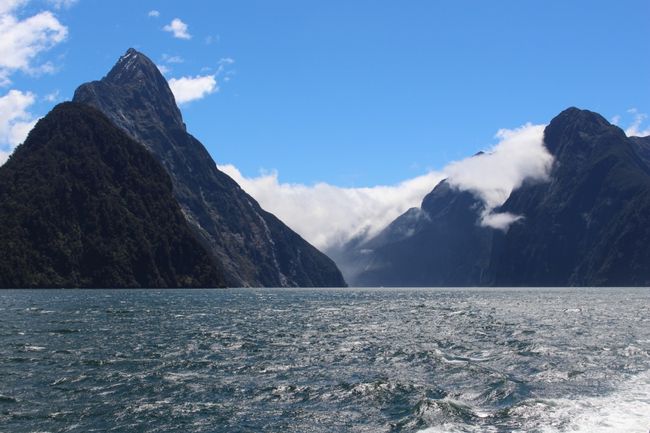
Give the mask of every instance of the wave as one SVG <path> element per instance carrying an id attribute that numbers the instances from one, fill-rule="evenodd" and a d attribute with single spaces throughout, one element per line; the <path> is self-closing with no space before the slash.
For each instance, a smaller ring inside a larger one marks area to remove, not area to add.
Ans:
<path id="1" fill-rule="evenodd" d="M 579 433 L 647 433 L 650 429 L 650 370 L 632 377 L 618 386 L 614 392 L 603 396 L 578 398 L 538 399 L 526 400 L 507 409 L 498 411 L 482 417 L 481 423 L 447 423 L 422 429 L 417 433 L 486 433 L 506 431 L 516 433 L 560 433 L 564 432 Z"/>

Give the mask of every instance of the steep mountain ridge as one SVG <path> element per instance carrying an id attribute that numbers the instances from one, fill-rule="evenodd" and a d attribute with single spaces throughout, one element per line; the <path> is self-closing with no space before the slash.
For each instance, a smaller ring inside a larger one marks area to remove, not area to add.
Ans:
<path id="1" fill-rule="evenodd" d="M 83 84 L 76 90 L 73 100 L 99 109 L 118 126 L 143 145 L 162 163 L 172 179 L 174 193 L 187 219 L 203 242 L 224 265 L 228 286 L 344 286 L 345 282 L 334 262 L 295 233 L 273 215 L 263 210 L 255 200 L 241 189 L 234 180 L 219 170 L 203 145 L 188 133 L 169 86 L 153 62 L 143 54 L 130 48 L 102 80 Z"/>
<path id="2" fill-rule="evenodd" d="M 57 106 L 35 126 L 26 140 L 0 169 L 0 287 L 219 287 L 225 284 L 222 270 L 217 262 L 195 238 L 172 194 L 171 180 L 161 165 L 141 146 L 116 127 L 99 111 L 81 104 L 64 103 Z"/>
<path id="3" fill-rule="evenodd" d="M 646 166 L 650 167 L 650 136 L 643 137 L 629 137 L 632 143 L 637 154 L 646 165 Z"/>
<path id="4" fill-rule="evenodd" d="M 554 118 L 545 130 L 545 144 L 555 158 L 550 182 L 521 188 L 513 193 L 502 207 L 503 211 L 524 215 L 526 219 L 512 226 L 505 237 L 498 256 L 493 261 L 494 283 L 498 285 L 521 285 L 530 281 L 537 285 L 647 285 L 650 281 L 650 230 L 645 229 L 650 221 L 650 171 L 638 154 L 633 141 L 621 130 L 596 113 L 571 107 Z"/>

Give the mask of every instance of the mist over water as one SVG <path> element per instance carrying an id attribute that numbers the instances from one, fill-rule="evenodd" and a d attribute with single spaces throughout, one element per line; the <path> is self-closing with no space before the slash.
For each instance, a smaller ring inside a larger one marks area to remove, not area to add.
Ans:
<path id="1" fill-rule="evenodd" d="M 278 290 L 59 291 L 0 291 L 0 432 L 87 432 L 91 431 L 146 432 L 550 432 L 647 432 L 650 428 L 650 289 L 394 289 Z"/>

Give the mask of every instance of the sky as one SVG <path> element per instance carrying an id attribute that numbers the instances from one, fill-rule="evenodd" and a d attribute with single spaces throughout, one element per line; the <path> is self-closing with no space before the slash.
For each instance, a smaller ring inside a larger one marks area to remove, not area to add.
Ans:
<path id="1" fill-rule="evenodd" d="M 328 235 L 299 232 L 321 247 L 371 227 L 375 231 L 420 200 L 438 181 L 463 167 L 475 172 L 477 168 L 465 159 L 481 150 L 513 151 L 505 143 L 514 133 L 532 152 L 509 159 L 518 167 L 548 167 L 546 156 L 530 137 L 566 107 L 575 106 L 599 112 L 632 135 L 650 135 L 650 55 L 650 3 L 646 1 L 425 1 L 341 0 L 319 1 L 252 1 L 0 0 L 0 164 L 36 122 L 57 103 L 71 98 L 77 85 L 103 77 L 129 46 L 149 56 L 160 67 L 175 94 L 189 131 L 205 144 L 215 161 L 268 209 L 299 226 L 295 205 L 311 199 L 313 217 L 324 223 L 332 219 L 331 206 L 341 215 Z M 481 193 L 486 202 L 485 222 L 496 205 L 493 185 Z M 507 192 L 520 181 L 517 173 L 496 189 Z M 544 173 L 534 172 L 530 176 L 542 179 Z M 474 181 L 463 180 L 469 189 Z M 505 172 L 520 173 L 517 167 Z"/>

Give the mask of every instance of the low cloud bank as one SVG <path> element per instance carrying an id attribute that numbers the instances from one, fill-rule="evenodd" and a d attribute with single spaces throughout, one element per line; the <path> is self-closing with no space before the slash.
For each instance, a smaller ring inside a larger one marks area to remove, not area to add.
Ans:
<path id="1" fill-rule="evenodd" d="M 324 250 L 343 243 L 357 236 L 371 236 L 377 233 L 389 223 L 411 207 L 419 206 L 422 199 L 445 175 L 434 171 L 392 186 L 379 186 L 363 188 L 343 188 L 324 183 L 318 183 L 311 186 L 300 184 L 281 183 L 275 171 L 250 178 L 244 177 L 234 165 L 219 165 L 219 169 L 223 171 L 235 180 L 242 188 L 256 199 L 263 208 L 273 213 L 294 230 L 315 246 Z"/>
<path id="2" fill-rule="evenodd" d="M 504 229 L 521 217 L 505 213 L 493 213 L 494 209 L 505 202 L 511 192 L 527 180 L 546 181 L 552 162 L 552 157 L 543 145 L 543 125 L 528 124 L 513 130 L 502 129 L 497 133 L 498 143 L 486 153 L 452 163 L 439 172 L 433 171 L 392 186 L 380 186 L 361 188 L 343 188 L 324 183 L 312 185 L 280 183 L 277 171 L 262 174 L 256 177 L 246 177 L 233 165 L 219 165 L 220 169 L 233 178 L 244 190 L 250 194 L 267 210 L 275 214 L 293 229 L 318 248 L 326 250 L 344 243 L 358 236 L 373 236 L 409 208 L 419 206 L 422 200 L 442 179 L 447 178 L 453 187 L 472 192 L 486 204 L 480 219 L 480 224 L 498 229 Z"/>

